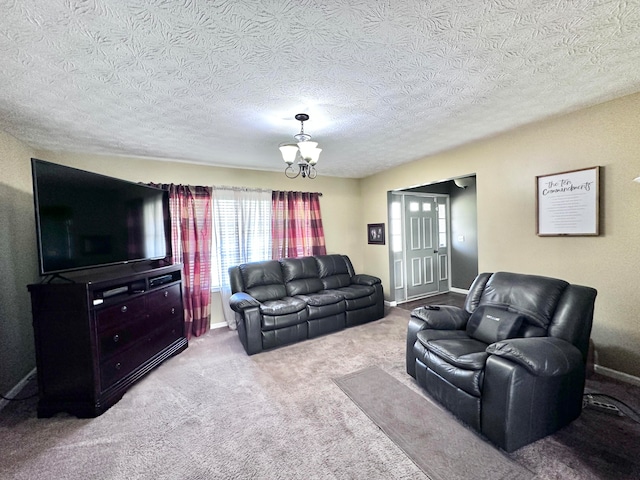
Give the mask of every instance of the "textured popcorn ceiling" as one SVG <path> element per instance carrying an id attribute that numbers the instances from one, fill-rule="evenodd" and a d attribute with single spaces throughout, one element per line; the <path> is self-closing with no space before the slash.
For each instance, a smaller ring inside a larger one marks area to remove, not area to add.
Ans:
<path id="1" fill-rule="evenodd" d="M 213 165 L 281 170 L 284 165 L 277 147 L 300 130 L 294 114 L 305 111 L 312 117 L 304 126 L 323 149 L 318 166 L 319 175 L 360 177 L 517 126 L 640 91 L 640 1 L 616 0 L 395 0 L 211 0 L 0 0 L 0 128 L 36 148 L 185 160 Z"/>

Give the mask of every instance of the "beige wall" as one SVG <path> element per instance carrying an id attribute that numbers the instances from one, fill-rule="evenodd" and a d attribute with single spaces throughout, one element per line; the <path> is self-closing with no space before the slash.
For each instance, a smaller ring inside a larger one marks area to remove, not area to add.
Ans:
<path id="1" fill-rule="evenodd" d="M 640 174 L 640 93 L 561 117 L 534 124 L 448 152 L 423 159 L 364 179 L 362 183 L 363 224 L 386 221 L 386 191 L 473 173 L 477 176 L 479 272 L 503 270 L 559 277 L 571 282 L 595 287 L 599 291 L 592 334 L 599 365 L 640 377 L 640 312 L 635 302 L 640 282 L 640 185 L 631 181 Z M 601 165 L 601 235 L 597 237 L 538 237 L 535 232 L 535 176 L 590 167 Z M 366 245 L 364 261 L 370 273 L 381 276 L 388 292 L 389 278 L 387 251 L 380 247 Z"/>
<path id="2" fill-rule="evenodd" d="M 26 284 L 38 281 L 34 214 L 30 164 L 29 159 L 33 153 L 31 149 L 13 137 L 0 131 L 0 232 L 0 345 L 0 393 L 5 394 L 10 390 L 35 367 L 34 346 L 30 302 Z"/>

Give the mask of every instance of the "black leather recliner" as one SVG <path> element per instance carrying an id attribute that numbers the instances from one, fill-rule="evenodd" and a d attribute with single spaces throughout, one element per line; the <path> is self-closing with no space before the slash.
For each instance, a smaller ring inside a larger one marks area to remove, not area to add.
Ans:
<path id="1" fill-rule="evenodd" d="M 581 414 L 588 348 L 597 291 L 593 288 L 570 284 L 562 280 L 539 276 L 500 272 L 480 274 L 472 284 L 463 308 L 442 305 L 436 310 L 420 307 L 412 312 L 408 327 L 406 350 L 406 369 L 428 393 L 460 419 L 503 449 L 510 452 L 556 431 L 576 419 Z"/>

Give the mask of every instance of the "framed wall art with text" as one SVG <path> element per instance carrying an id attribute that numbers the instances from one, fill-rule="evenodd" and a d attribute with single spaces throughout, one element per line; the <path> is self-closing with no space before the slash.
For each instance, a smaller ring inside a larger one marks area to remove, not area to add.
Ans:
<path id="1" fill-rule="evenodd" d="M 536 232 L 538 236 L 599 236 L 599 186 L 600 166 L 546 175 L 536 176 Z"/>

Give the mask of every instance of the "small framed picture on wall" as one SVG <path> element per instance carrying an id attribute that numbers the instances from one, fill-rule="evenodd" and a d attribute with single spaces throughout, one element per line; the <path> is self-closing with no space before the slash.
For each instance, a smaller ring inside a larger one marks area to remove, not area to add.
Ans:
<path id="1" fill-rule="evenodd" d="M 384 223 L 376 223 L 374 224 L 368 224 L 367 228 L 368 240 L 368 244 L 385 245 L 385 232 Z"/>

